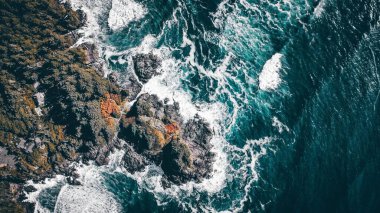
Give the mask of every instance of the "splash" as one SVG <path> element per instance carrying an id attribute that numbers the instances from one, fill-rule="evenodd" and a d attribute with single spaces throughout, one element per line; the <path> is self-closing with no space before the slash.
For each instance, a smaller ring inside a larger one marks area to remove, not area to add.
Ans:
<path id="1" fill-rule="evenodd" d="M 324 11 L 325 3 L 326 5 L 325 0 L 321 0 L 318 4 L 317 7 L 314 8 L 314 13 L 313 11 L 314 16 L 318 18 L 321 17 Z"/>
<path id="2" fill-rule="evenodd" d="M 280 85 L 281 81 L 280 75 L 279 72 L 281 68 L 282 64 L 281 63 L 281 59 L 283 55 L 279 53 L 276 53 L 265 63 L 261 73 L 259 77 L 259 86 L 261 90 L 265 90 L 266 91 L 270 90 L 274 90 Z"/>
<path id="3" fill-rule="evenodd" d="M 127 26 L 130 22 L 138 20 L 142 18 L 147 12 L 147 11 L 142 5 L 131 0 L 113 0 L 112 3 L 112 7 L 109 13 L 108 21 L 108 25 L 111 29 L 115 31 Z"/>

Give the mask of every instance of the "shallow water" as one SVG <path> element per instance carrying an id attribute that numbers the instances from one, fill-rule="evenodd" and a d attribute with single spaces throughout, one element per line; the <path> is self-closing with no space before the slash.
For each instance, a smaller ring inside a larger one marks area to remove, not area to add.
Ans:
<path id="1" fill-rule="evenodd" d="M 380 99 L 380 3 L 376 0 L 268 0 L 264 1 L 248 0 L 215 0 L 211 1 L 193 0 L 70 0 L 73 9 L 84 9 L 88 18 L 88 25 L 79 31 L 84 35 L 79 42 L 93 42 L 99 46 L 101 58 L 106 61 L 108 72 L 119 72 L 121 76 L 132 72 L 131 59 L 134 54 L 152 52 L 163 59 L 160 75 L 151 79 L 142 90 L 180 103 L 182 117 L 189 119 L 198 113 L 210 123 L 214 131 L 212 142 L 216 156 L 211 178 L 199 183 L 189 183 L 164 190 L 160 183 L 162 171 L 154 166 L 147 167 L 143 172 L 132 175 L 119 166 L 122 150 L 115 153 L 110 164 L 102 167 L 78 165 L 83 186 L 68 186 L 59 178 L 50 180 L 58 185 L 46 184 L 31 200 L 36 200 L 39 211 L 56 212 L 191 212 L 247 211 L 256 212 L 268 211 L 275 212 L 372 212 L 380 206 L 380 186 L 378 180 L 380 161 L 379 152 L 380 146 Z"/>

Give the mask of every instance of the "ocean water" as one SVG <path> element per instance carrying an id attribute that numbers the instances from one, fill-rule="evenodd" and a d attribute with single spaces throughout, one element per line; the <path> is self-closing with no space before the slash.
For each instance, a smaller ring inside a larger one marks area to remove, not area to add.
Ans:
<path id="1" fill-rule="evenodd" d="M 87 25 L 78 31 L 82 36 L 78 43 L 86 42 L 95 43 L 99 48 L 100 59 L 104 60 L 106 73 L 118 72 L 123 85 L 123 77 L 133 72 L 132 65 L 132 55 L 151 52 L 162 58 L 163 62 L 159 70 L 161 74 L 153 78 L 143 86 L 142 93 L 147 92 L 179 103 L 185 121 L 199 114 L 211 124 L 214 134 L 211 142 L 216 156 L 211 177 L 199 183 L 189 183 L 164 189 L 160 183 L 162 171 L 154 165 L 145 168 L 143 172 L 131 174 L 120 166 L 123 150 L 115 151 L 108 166 L 100 166 L 76 164 L 82 186 L 69 186 L 62 176 L 35 185 L 38 191 L 28 195 L 28 200 L 36 202 L 36 212 L 376 212 L 380 207 L 380 56 L 380 2 L 376 0 L 134 0 L 67 0 L 73 8 L 83 10 L 87 16 Z"/>

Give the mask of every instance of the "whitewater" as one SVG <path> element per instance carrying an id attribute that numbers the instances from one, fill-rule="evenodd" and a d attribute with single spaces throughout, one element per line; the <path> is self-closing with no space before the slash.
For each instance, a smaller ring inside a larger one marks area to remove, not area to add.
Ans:
<path id="1" fill-rule="evenodd" d="M 162 100 L 168 99 L 170 103 L 179 102 L 181 116 L 187 121 L 197 115 L 205 119 L 213 129 L 212 151 L 216 154 L 211 177 L 199 183 L 191 182 L 166 188 L 161 185 L 162 170 L 155 165 L 147 166 L 143 171 L 132 174 L 125 170 L 122 165 L 123 150 L 117 150 L 110 157 L 110 163 L 104 166 L 86 165 L 78 163 L 72 165 L 77 171 L 81 185 L 77 186 L 69 185 L 61 175 L 47 180 L 43 183 L 28 183 L 39 190 L 27 195 L 28 201 L 36 203 L 36 212 L 177 212 L 230 212 L 265 211 L 279 190 L 276 185 L 264 179 L 265 174 L 273 168 L 267 165 L 278 155 L 279 150 L 295 145 L 298 132 L 302 127 L 290 119 L 285 111 L 285 103 L 293 98 L 292 88 L 287 80 L 295 59 L 287 56 L 286 52 L 293 43 L 292 38 L 301 31 L 307 31 L 311 21 L 316 21 L 324 17 L 324 8 L 328 6 L 328 1 L 309 1 L 287 0 L 255 2 L 246 0 L 230 1 L 201 2 L 181 0 L 174 1 L 98 0 L 65 0 L 74 10 L 82 10 L 86 15 L 86 25 L 77 32 L 82 36 L 74 46 L 84 43 L 92 43 L 97 46 L 105 77 L 114 72 L 120 76 L 120 84 L 125 83 L 123 76 L 134 75 L 132 57 L 140 53 L 152 53 L 162 59 L 159 75 L 154 77 L 144 84 L 141 93 L 156 94 Z"/>
<path id="2" fill-rule="evenodd" d="M 117 200 L 117 196 L 104 186 L 104 182 L 108 181 L 105 173 L 111 175 L 122 175 L 136 183 L 135 193 L 148 193 L 152 195 L 158 207 L 175 202 L 187 211 L 238 211 L 243 209 L 244 204 L 249 198 L 249 193 L 254 182 L 260 178 L 257 173 L 258 159 L 269 151 L 267 147 L 279 139 L 268 135 L 257 139 L 246 139 L 240 142 L 246 145 L 232 144 L 226 140 L 237 126 L 237 119 L 243 115 L 239 110 L 252 102 L 248 96 L 252 93 L 251 88 L 246 88 L 247 83 L 259 88 L 259 93 L 269 92 L 280 96 L 282 92 L 277 90 L 281 82 L 281 53 L 274 53 L 261 68 L 255 69 L 246 62 L 247 52 L 264 46 L 267 38 L 256 28 L 248 26 L 250 20 L 241 14 L 241 9 L 260 10 L 247 2 L 241 1 L 237 3 L 221 2 L 216 10 L 209 13 L 210 20 L 219 32 L 197 28 L 203 25 L 198 23 L 187 2 L 179 1 L 163 24 L 161 32 L 153 34 L 140 35 L 140 42 L 136 46 L 126 47 L 116 45 L 109 41 L 107 37 L 122 36 L 128 29 L 144 23 L 144 18 L 153 10 L 159 10 L 131 0 L 122 0 L 102 1 L 70 0 L 71 8 L 83 10 L 87 17 L 87 24 L 77 32 L 83 35 L 74 46 L 87 42 L 96 44 L 99 49 L 99 58 L 108 64 L 104 69 L 105 76 L 112 72 L 118 72 L 112 69 L 112 64 L 118 64 L 126 68 L 123 72 L 133 73 L 132 56 L 141 53 L 153 53 L 163 59 L 162 65 L 159 69 L 160 75 L 152 78 L 144 85 L 140 94 L 148 93 L 157 95 L 161 100 L 170 99 L 169 103 L 178 102 L 180 107 L 180 113 L 185 120 L 192 118 L 197 114 L 208 121 L 214 133 L 211 143 L 213 146 L 212 150 L 216 155 L 211 178 L 204 180 L 200 183 L 191 182 L 165 189 L 161 186 L 162 171 L 156 166 L 149 166 L 142 172 L 131 174 L 120 166 L 121 149 L 113 154 L 109 165 L 99 167 L 94 165 L 73 165 L 80 176 L 81 186 L 69 186 L 61 176 L 47 181 L 45 186 L 38 185 L 38 191 L 29 195 L 28 199 L 37 203 L 36 212 L 50 212 L 39 203 L 38 194 L 46 193 L 46 189 L 61 184 L 54 208 L 54 212 L 74 212 L 80 209 L 84 212 L 120 212 L 123 208 Z M 191 88 L 207 94 L 205 100 L 190 91 L 191 75 L 200 75 L 208 88 Z M 200 41 L 220 46 L 220 56 L 214 60 L 209 58 L 199 46 Z M 222 209 L 213 206 L 214 201 L 230 203 Z M 169 36 L 170 31 L 175 31 L 180 35 L 171 42 Z M 250 50 L 241 45 L 245 40 L 255 47 Z M 279 5 L 272 5 L 278 7 L 278 12 L 290 16 L 293 11 L 282 11 Z M 275 27 L 281 28 L 281 22 L 274 19 Z M 183 52 L 181 57 L 173 57 L 176 51 Z M 233 198 L 225 197 L 231 192 L 237 196 Z M 188 33 L 193 28 L 197 37 Z M 263 110 L 267 110 L 272 107 L 267 103 Z M 243 75 L 248 81 L 244 82 L 239 75 Z M 200 201 L 200 197 L 207 195 L 207 199 Z M 283 3 L 293 6 L 291 1 Z M 263 54 L 261 61 L 267 57 Z M 267 50 L 267 54 L 273 51 Z M 239 183 L 237 187 L 232 185 Z M 227 10 L 234 7 L 232 11 Z"/>

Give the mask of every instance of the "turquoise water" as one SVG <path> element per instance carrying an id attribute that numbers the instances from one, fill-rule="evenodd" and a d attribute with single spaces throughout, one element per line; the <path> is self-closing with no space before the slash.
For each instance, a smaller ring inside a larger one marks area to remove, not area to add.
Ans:
<path id="1" fill-rule="evenodd" d="M 212 178 L 201 183 L 191 183 L 164 189 L 160 185 L 161 170 L 153 166 L 148 168 L 144 172 L 132 175 L 120 168 L 117 155 L 110 165 L 105 167 L 85 166 L 81 169 L 83 186 L 74 187 L 66 186 L 43 190 L 38 199 L 40 207 L 50 211 L 65 212 L 87 208 L 91 211 L 148 212 L 213 212 L 217 211 L 266 212 L 373 212 L 380 207 L 380 186 L 378 180 L 380 161 L 380 99 L 380 3 L 376 0 L 305 0 L 261 1 L 247 0 L 201 1 L 179 0 L 175 1 L 149 0 L 134 1 L 138 6 L 125 6 L 125 10 L 135 8 L 143 15 L 135 15 L 123 26 L 116 29 L 110 24 L 116 0 L 99 1 L 72 0 L 74 7 L 82 6 L 92 15 L 98 28 L 88 27 L 83 30 L 90 32 L 89 41 L 95 41 L 101 48 L 101 55 L 108 65 L 108 69 L 126 77 L 131 71 L 131 56 L 141 52 L 152 52 L 163 59 L 162 74 L 146 84 L 142 90 L 179 102 L 185 119 L 198 113 L 211 123 L 215 134 L 212 144 L 217 155 Z M 74 196 L 83 192 L 90 195 L 79 198 Z M 71 196 L 76 202 L 67 202 Z M 110 199 L 102 199 L 101 194 Z"/>

